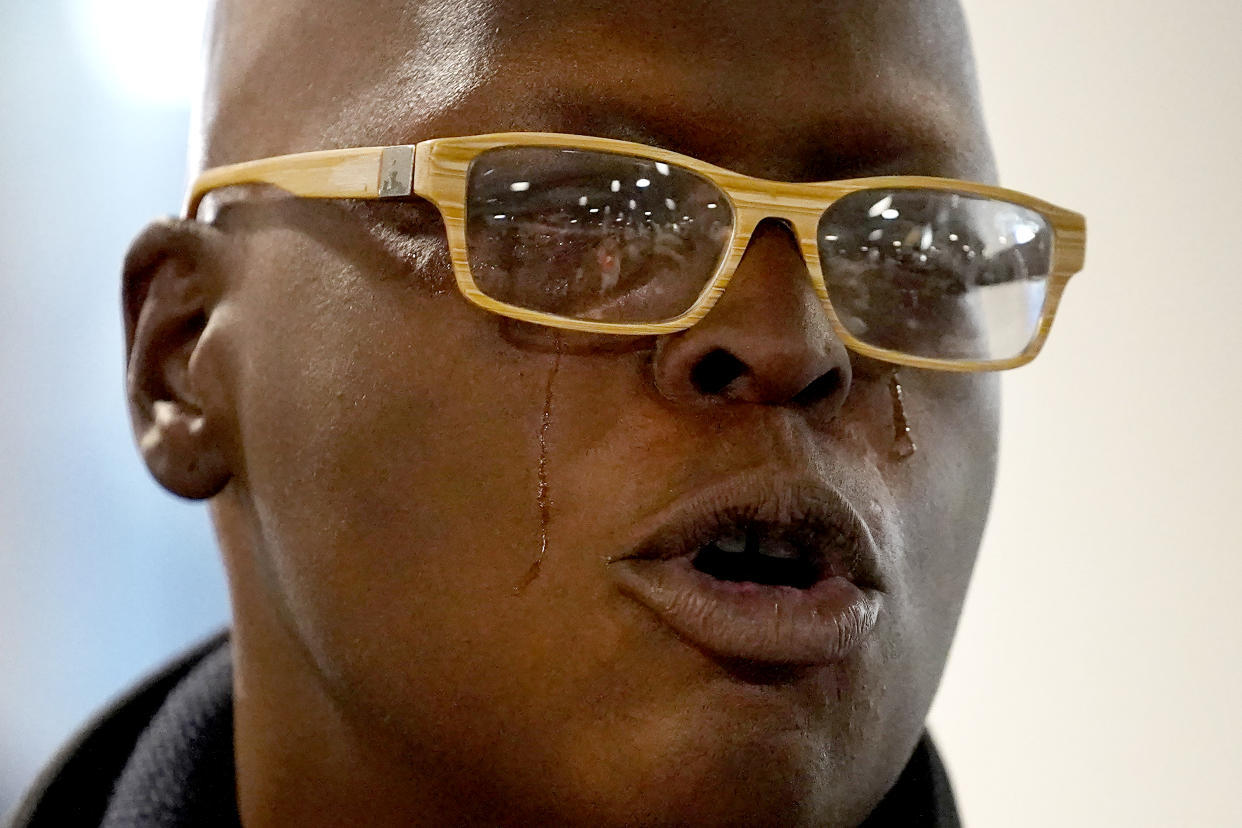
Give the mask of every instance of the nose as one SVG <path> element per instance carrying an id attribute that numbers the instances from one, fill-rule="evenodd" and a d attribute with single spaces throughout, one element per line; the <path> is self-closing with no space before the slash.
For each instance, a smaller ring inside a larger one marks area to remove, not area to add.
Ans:
<path id="1" fill-rule="evenodd" d="M 821 416 L 834 416 L 845 400 L 853 378 L 849 354 L 832 329 L 824 309 L 807 276 L 807 267 L 791 228 L 772 218 L 759 223 L 728 287 L 709 314 L 688 330 L 660 339 L 653 362 L 655 386 L 665 398 L 683 404 L 748 403 L 806 408 Z"/>

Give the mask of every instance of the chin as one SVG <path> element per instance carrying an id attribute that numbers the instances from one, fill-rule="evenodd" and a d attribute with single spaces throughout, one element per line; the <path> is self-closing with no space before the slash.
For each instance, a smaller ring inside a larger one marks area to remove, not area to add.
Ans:
<path id="1" fill-rule="evenodd" d="M 590 807 L 570 822 L 593 825 L 696 826 L 854 826 L 862 821 L 882 795 L 885 787 L 868 785 L 850 770 L 834 764 L 831 757 L 808 743 L 794 744 L 769 737 L 747 743 L 709 746 L 703 753 L 684 755 L 660 767 L 649 768 L 605 807 Z"/>
<path id="2" fill-rule="evenodd" d="M 846 721 L 831 713 L 837 699 L 821 699 L 817 711 L 805 707 L 806 686 L 739 687 L 735 676 L 728 676 L 715 691 L 684 702 L 677 711 L 618 723 L 615 733 L 597 733 L 593 741 L 602 747 L 573 757 L 583 774 L 564 787 L 572 793 L 558 803 L 562 810 L 548 821 L 557 824 L 671 826 L 855 826 L 864 820 L 904 767 L 906 740 L 875 731 L 880 724 L 867 704 L 850 704 L 834 708 L 838 713 L 863 713 L 863 720 Z"/>

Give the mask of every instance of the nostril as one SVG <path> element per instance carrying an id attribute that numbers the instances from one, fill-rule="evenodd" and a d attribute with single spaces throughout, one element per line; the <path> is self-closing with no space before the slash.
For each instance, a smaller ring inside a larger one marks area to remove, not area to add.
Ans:
<path id="1" fill-rule="evenodd" d="M 815 379 L 793 397 L 793 403 L 802 406 L 809 406 L 830 397 L 840 389 L 842 382 L 842 373 L 839 368 L 834 368 Z"/>
<path id="2" fill-rule="evenodd" d="M 717 395 L 723 392 L 728 386 L 748 372 L 747 365 L 726 350 L 714 349 L 699 359 L 690 371 L 690 380 L 696 391 L 703 395 Z"/>

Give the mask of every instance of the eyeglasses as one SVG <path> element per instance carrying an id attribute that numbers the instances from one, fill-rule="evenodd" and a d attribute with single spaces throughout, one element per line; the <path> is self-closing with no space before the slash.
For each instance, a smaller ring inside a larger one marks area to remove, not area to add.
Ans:
<path id="1" fill-rule="evenodd" d="M 548 133 L 503 133 L 428 140 L 412 145 L 331 150 L 275 157 L 205 170 L 192 185 L 184 215 L 194 219 L 207 192 L 238 184 L 269 184 L 306 198 L 402 199 L 417 195 L 433 203 L 443 216 L 456 283 L 469 302 L 507 317 L 568 330 L 625 335 L 665 334 L 686 329 L 705 317 L 727 287 L 760 220 L 782 219 L 798 237 L 810 280 L 838 337 L 854 352 L 900 365 L 956 371 L 1000 370 L 1033 360 L 1046 339 L 1065 284 L 1085 261 L 1085 222 L 1082 215 L 1011 190 L 953 179 L 897 176 L 810 183 L 772 181 L 741 175 L 677 153 L 625 141 Z"/>

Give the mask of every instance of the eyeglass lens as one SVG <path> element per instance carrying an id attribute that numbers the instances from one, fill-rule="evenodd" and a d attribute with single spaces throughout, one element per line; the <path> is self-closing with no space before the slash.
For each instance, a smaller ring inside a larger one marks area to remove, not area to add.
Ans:
<path id="1" fill-rule="evenodd" d="M 1034 338 L 1044 307 L 1052 258 L 1052 231 L 1040 214 L 1008 202 L 947 191 L 920 189 L 862 190 L 835 201 L 820 218 L 817 243 L 825 285 L 839 321 L 852 335 L 866 344 L 920 357 L 957 360 L 1001 360 L 1020 355 Z"/>
<path id="2" fill-rule="evenodd" d="M 479 291 L 506 304 L 574 319 L 618 323 L 653 323 L 675 318 L 693 306 L 718 270 L 733 231 L 734 215 L 730 202 L 715 184 L 694 172 L 653 160 L 606 152 L 550 147 L 504 147 L 477 155 L 467 173 L 466 241 L 469 269 Z M 1034 336 L 1044 304 L 1052 250 L 1052 230 L 1038 213 L 1007 202 L 961 193 L 923 189 L 860 190 L 835 201 L 821 217 L 816 238 L 829 299 L 840 323 L 860 342 L 910 355 L 941 359 L 1002 360 L 1020 354 Z"/>
<path id="3" fill-rule="evenodd" d="M 651 160 L 600 152 L 538 147 L 515 147 L 490 150 L 475 159 L 468 172 L 466 227 L 468 261 L 477 287 L 492 298 L 520 307 L 578 319 L 619 323 L 652 323 L 676 317 L 692 306 L 718 269 L 734 224 L 731 206 L 713 183 L 693 173 Z"/>

